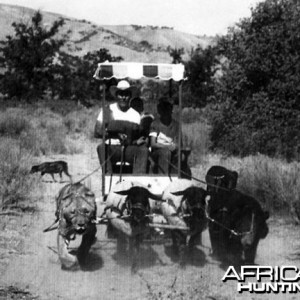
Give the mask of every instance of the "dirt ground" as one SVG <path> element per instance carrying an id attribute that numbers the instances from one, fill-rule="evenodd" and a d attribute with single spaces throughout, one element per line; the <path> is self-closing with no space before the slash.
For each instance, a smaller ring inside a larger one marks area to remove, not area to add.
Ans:
<path id="1" fill-rule="evenodd" d="M 224 275 L 226 269 L 210 257 L 210 245 L 208 231 L 204 232 L 202 245 L 198 246 L 193 260 L 189 261 L 184 269 L 179 267 L 172 253 L 169 239 L 160 239 L 155 242 L 147 241 L 143 244 L 137 273 L 132 274 L 128 257 L 117 257 L 116 252 L 116 244 L 114 240 L 106 238 L 106 225 L 98 225 L 97 241 L 92 247 L 89 257 L 89 263 L 86 270 L 82 270 L 71 272 L 61 270 L 56 251 L 56 231 L 45 233 L 41 232 L 54 221 L 55 202 L 54 198 L 59 190 L 66 183 L 54 183 L 49 175 L 45 175 L 42 180 L 43 196 L 38 204 L 39 212 L 35 214 L 27 213 L 21 217 L 1 216 L 0 249 L 0 299 L 32 299 L 51 300 L 56 299 L 73 300 L 120 299 L 124 300 L 145 299 L 208 299 L 212 300 L 237 299 L 300 299 L 294 294 L 252 294 L 246 293 L 238 294 L 236 290 L 236 282 L 231 281 L 223 283 L 221 279 Z M 260 242 L 256 259 L 256 264 L 276 266 L 289 265 L 300 266 L 300 249 L 299 228 L 282 219 L 271 217 L 268 223 L 270 229 L 269 236 Z M 63 159 L 68 162 L 70 171 L 75 180 L 81 179 L 98 167 L 98 161 L 93 147 L 85 154 L 70 156 L 49 157 L 50 160 Z M 100 172 L 95 172 L 86 182 L 99 198 L 100 192 Z"/>

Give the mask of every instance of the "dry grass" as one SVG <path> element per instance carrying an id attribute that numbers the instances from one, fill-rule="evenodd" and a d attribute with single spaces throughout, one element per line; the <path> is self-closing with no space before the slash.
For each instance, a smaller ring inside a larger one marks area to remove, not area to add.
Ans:
<path id="1" fill-rule="evenodd" d="M 224 157 L 220 155 L 214 155 L 208 154 L 204 160 L 203 158 L 203 163 L 197 166 L 194 172 L 194 176 L 202 180 L 204 180 L 207 170 L 214 165 L 220 165 L 232 170 L 236 170 L 239 174 L 238 184 L 237 188 L 243 192 L 256 198 L 264 207 L 272 212 L 293 212 L 293 205 L 300 202 L 300 192 L 299 188 L 300 184 L 300 180 L 299 176 L 300 170 L 300 163 L 294 162 L 290 164 L 279 159 L 273 159 L 263 155 L 250 156 L 245 158 L 229 157 Z"/>
<path id="2" fill-rule="evenodd" d="M 98 107 L 92 109 L 76 108 L 64 114 L 54 112 L 49 108 L 41 106 L 36 109 L 12 108 L 1 113 L 0 136 L 5 137 L 6 142 L 1 143 L 2 169 L 8 168 L 8 177 L 7 182 L 13 182 L 12 175 L 14 171 L 20 174 L 28 169 L 25 160 L 30 161 L 29 157 L 42 155 L 63 154 L 72 154 L 84 152 L 92 141 L 94 125 L 99 110 Z M 209 153 L 210 142 L 209 138 L 210 126 L 202 116 L 197 115 L 192 121 L 191 117 L 188 123 L 184 122 L 183 127 L 183 139 L 184 147 L 189 147 L 193 150 L 189 160 L 190 166 L 198 166 L 193 170 L 193 175 L 203 181 L 207 170 L 214 165 L 221 165 L 233 170 L 238 171 L 239 175 L 238 189 L 256 198 L 268 209 L 274 211 L 281 211 L 286 208 L 293 209 L 293 203 L 300 204 L 300 180 L 298 175 L 300 171 L 300 163 L 287 163 L 278 159 L 272 159 L 266 156 L 259 155 L 242 158 L 224 156 Z M 15 191 L 19 188 L 22 193 L 27 191 L 21 182 L 14 185 L 5 183 L 0 195 L 5 195 L 12 189 L 13 198 L 18 199 L 20 195 Z M 15 162 L 22 161 L 17 172 Z M 10 143 L 14 145 L 12 149 Z"/>
<path id="3" fill-rule="evenodd" d="M 244 191 L 251 194 L 255 197 L 269 209 L 275 211 L 288 209 L 290 210 L 293 203 L 300 201 L 300 191 L 298 187 L 300 186 L 300 180 L 298 175 L 300 172 L 300 163 L 287 163 L 278 159 L 272 159 L 263 155 L 258 155 L 252 156 L 243 159 L 239 170 L 240 178 L 239 187 Z"/>
<path id="4" fill-rule="evenodd" d="M 51 108 L 38 106 L 35 110 L 31 107 L 13 108 L 9 108 L 0 113 L 0 136 L 10 137 L 19 141 L 22 148 L 29 152 L 34 156 L 57 154 L 71 154 L 83 152 L 83 148 L 81 144 L 83 138 L 92 139 L 94 122 L 96 118 L 94 110 L 78 109 L 73 112 L 69 113 L 64 116 L 58 112 L 53 112 Z"/>
<path id="5" fill-rule="evenodd" d="M 30 192 L 33 187 L 34 181 L 28 174 L 31 166 L 32 158 L 31 154 L 27 152 L 22 149 L 19 142 L 10 138 L 1 138 L 0 143 L 0 158 L 1 156 L 0 165 L 0 207 L 4 208 L 12 206 L 19 207 L 23 207 L 24 202 L 28 203 L 26 205 L 30 202 L 29 199 Z"/>
<path id="6" fill-rule="evenodd" d="M 193 166 L 203 162 L 209 152 L 209 144 L 210 146 L 209 133 L 210 128 L 206 121 L 199 121 L 193 123 L 183 124 L 182 131 L 183 139 L 183 143 L 184 147 L 188 147 L 192 149 L 192 152 L 189 159 L 189 165 Z"/>
<path id="7" fill-rule="evenodd" d="M 99 108 L 95 107 L 97 108 L 89 109 L 84 109 L 78 110 L 71 112 L 64 117 L 63 123 L 67 129 L 67 133 L 70 135 L 75 137 L 75 139 L 79 135 L 83 135 L 90 139 L 93 137 L 95 121 L 96 121 L 98 113 L 99 113 Z"/>
<path id="8" fill-rule="evenodd" d="M 65 117 L 45 107 L 38 107 L 34 109 L 31 107 L 15 107 L 13 108 L 7 108 L 0 113 L 0 155 L 1 159 L 0 164 L 0 208 L 19 207 L 30 207 L 32 203 L 30 195 L 32 190 L 37 191 L 35 176 L 29 176 L 29 172 L 33 163 L 33 158 L 42 155 L 48 156 L 54 154 L 69 154 L 80 153 L 85 149 L 81 146 L 84 144 L 83 138 L 88 130 L 88 123 L 80 122 L 81 130 L 82 130 L 76 138 L 68 133 L 68 129 L 64 123 Z M 85 114 L 78 114 L 79 120 L 85 119 L 90 120 Z"/>
<path id="9" fill-rule="evenodd" d="M 197 166 L 194 170 L 194 176 L 204 182 L 206 172 L 212 165 L 220 165 L 232 170 L 236 170 L 239 174 L 238 189 L 249 195 L 259 200 L 262 205 L 267 209 L 273 212 L 295 211 L 294 206 L 300 206 L 300 192 L 299 188 L 300 184 L 300 163 L 295 162 L 288 163 L 280 159 L 271 158 L 260 154 L 243 158 L 233 157 L 228 157 L 210 153 L 209 148 L 210 142 L 209 138 L 210 126 L 201 118 L 193 123 L 184 124 L 183 129 L 184 143 L 193 149 L 190 161 L 191 166 Z M 299 210 L 299 221 L 300 219 L 300 208 Z"/>
<path id="10" fill-rule="evenodd" d="M 30 121 L 23 116 L 15 113 L 10 113 L 9 111 L 7 112 L 1 112 L 0 115 L 0 136 L 18 136 L 24 132 L 28 131 L 30 128 Z"/>

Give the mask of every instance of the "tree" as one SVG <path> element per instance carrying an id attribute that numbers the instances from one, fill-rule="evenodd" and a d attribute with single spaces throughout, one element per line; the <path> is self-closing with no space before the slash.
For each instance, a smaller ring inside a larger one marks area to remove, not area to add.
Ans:
<path id="1" fill-rule="evenodd" d="M 184 89 L 189 90 L 190 96 L 189 96 L 191 103 L 199 107 L 203 107 L 206 106 L 208 98 L 213 95 L 214 91 L 213 77 L 214 77 L 217 70 L 218 59 L 217 59 L 214 47 L 210 46 L 204 49 L 199 46 L 199 47 L 192 51 L 191 58 L 188 62 L 185 63 L 188 80 L 186 85 Z"/>
<path id="2" fill-rule="evenodd" d="M 36 98 L 41 96 L 47 88 L 49 83 L 53 78 L 53 60 L 56 54 L 64 43 L 64 39 L 56 39 L 54 38 L 60 28 L 64 23 L 63 19 L 56 20 L 49 29 L 44 28 L 42 22 L 42 15 L 38 10 L 32 17 L 30 26 L 22 22 L 12 24 L 15 32 L 15 36 L 7 36 L 5 41 L 2 41 L 0 49 L 1 57 L 1 66 L 5 68 L 5 75 L 2 81 L 2 90 L 11 97 L 14 96 L 27 98 Z"/>
<path id="3" fill-rule="evenodd" d="M 172 58 L 172 63 L 175 64 L 182 63 L 182 56 L 184 53 L 184 48 L 172 48 L 169 46 L 168 45 L 167 50 L 169 53 L 169 54 Z"/>
<path id="4" fill-rule="evenodd" d="M 99 97 L 99 82 L 93 78 L 93 76 L 99 63 L 107 61 L 114 62 L 118 62 L 123 60 L 123 58 L 119 56 L 115 57 L 111 55 L 107 49 L 102 48 L 97 51 L 89 52 L 82 57 L 72 56 L 65 53 L 60 53 L 59 58 L 61 62 L 59 66 L 57 66 L 59 69 L 57 78 L 54 87 L 60 87 L 56 92 L 60 98 L 70 98 L 82 101 L 93 98 L 96 99 Z"/>
<path id="5" fill-rule="evenodd" d="M 213 147 L 227 151 L 233 154 L 247 155 L 258 152 L 272 156 L 280 155 L 290 159 L 299 158 L 300 152 L 300 39 L 299 31 L 300 23 L 300 2 L 295 0 L 266 0 L 251 10 L 251 17 L 243 19 L 234 27 L 229 30 L 227 35 L 219 39 L 217 47 L 219 55 L 225 57 L 222 69 L 222 77 L 217 80 L 215 86 L 216 96 L 213 105 L 212 122 L 213 126 L 212 137 Z"/>

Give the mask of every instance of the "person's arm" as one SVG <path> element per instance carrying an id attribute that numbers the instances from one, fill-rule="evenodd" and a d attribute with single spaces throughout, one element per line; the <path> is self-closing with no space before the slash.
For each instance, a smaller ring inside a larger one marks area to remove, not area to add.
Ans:
<path id="1" fill-rule="evenodd" d="M 94 138 L 103 138 L 103 126 L 105 126 L 105 138 L 109 138 L 108 137 L 107 127 L 111 119 L 111 113 L 109 109 L 105 107 L 104 112 L 105 112 L 103 117 L 103 110 L 101 109 L 97 118 L 94 129 Z"/>
<path id="2" fill-rule="evenodd" d="M 173 143 L 165 144 L 157 142 L 157 136 L 156 136 L 152 134 L 150 134 L 150 145 L 152 149 L 169 149 L 170 151 L 174 151 L 176 148 L 176 144 L 172 142 Z"/>
<path id="3" fill-rule="evenodd" d="M 102 125 L 97 119 L 96 122 L 94 129 L 94 138 L 102 138 L 102 133 L 103 135 L 102 129 Z"/>
<path id="4" fill-rule="evenodd" d="M 157 137 L 158 136 L 150 135 L 150 147 L 153 149 L 159 149 L 164 148 L 165 145 L 159 144 L 161 143 L 157 143 Z"/>
<path id="5" fill-rule="evenodd" d="M 102 110 L 101 110 L 97 118 L 94 129 L 94 138 L 103 138 L 103 114 Z"/>

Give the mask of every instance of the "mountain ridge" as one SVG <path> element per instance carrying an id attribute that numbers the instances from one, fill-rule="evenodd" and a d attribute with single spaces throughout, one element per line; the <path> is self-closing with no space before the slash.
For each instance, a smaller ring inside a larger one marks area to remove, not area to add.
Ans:
<path id="1" fill-rule="evenodd" d="M 59 37 L 68 36 L 67 41 L 62 50 L 72 55 L 82 56 L 89 52 L 95 51 L 101 48 L 106 48 L 112 56 L 121 56 L 126 61 L 132 61 L 150 63 L 170 63 L 172 59 L 169 54 L 169 49 L 180 48 L 184 48 L 183 60 L 188 59 L 192 50 L 199 46 L 204 48 L 214 43 L 214 37 L 200 36 L 195 35 L 178 31 L 166 26 L 161 27 L 148 25 L 147 26 L 133 25 L 100 25 L 84 19 L 81 20 L 56 13 L 41 10 L 43 17 L 43 26 L 50 26 L 56 19 L 63 18 L 65 22 L 58 35 Z M 7 35 L 13 35 L 14 31 L 11 25 L 14 22 L 18 23 L 21 22 L 28 23 L 36 10 L 26 7 L 16 5 L 0 4 L 0 24 L 1 28 L 0 35 L 0 40 L 4 40 Z"/>

